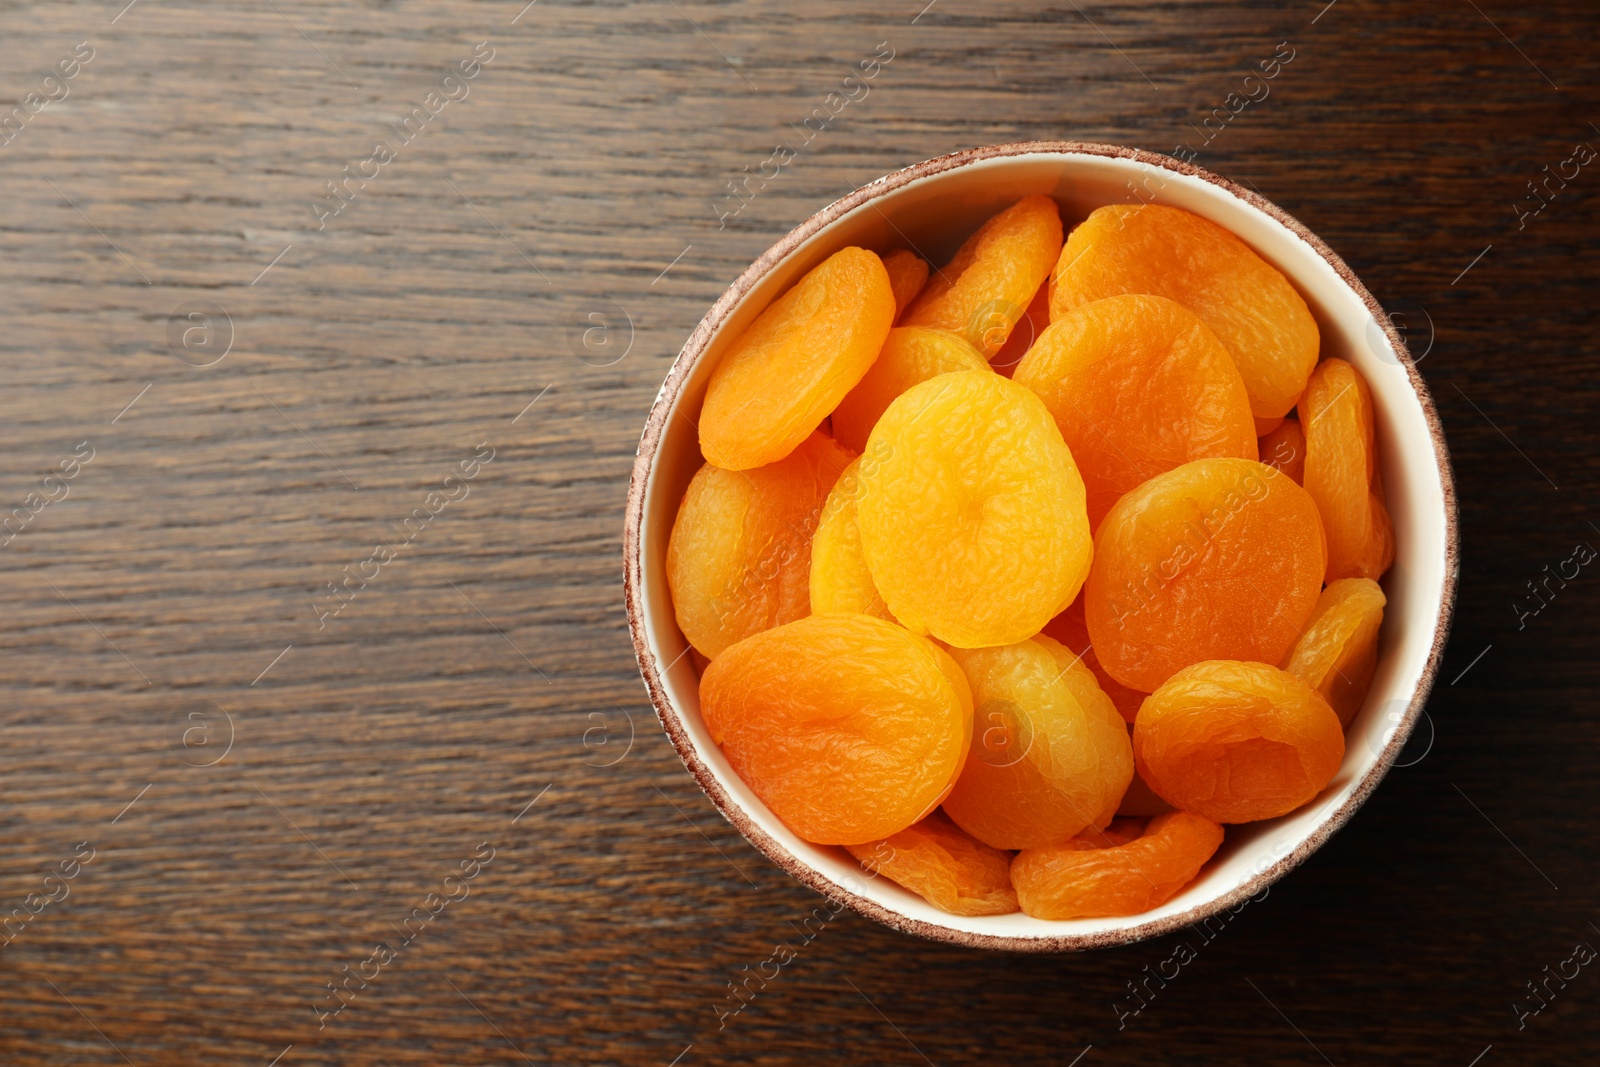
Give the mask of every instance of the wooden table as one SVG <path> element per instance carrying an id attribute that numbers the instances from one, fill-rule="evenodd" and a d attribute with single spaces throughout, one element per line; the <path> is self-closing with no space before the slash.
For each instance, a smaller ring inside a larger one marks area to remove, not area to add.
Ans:
<path id="1" fill-rule="evenodd" d="M 1519 13 L 1503 2 L 936 3 L 474 2 L 56 2 L 8 3 L 0 13 L 0 71 L 22 115 L 0 133 L 0 512 L 22 509 L 0 537 L 5 609 L 0 914 L 15 913 L 0 952 L 0 1063 L 39 1064 L 406 1064 L 1223 1063 L 1592 1064 L 1600 1047 L 1600 973 L 1585 967 L 1534 1016 L 1527 986 L 1600 937 L 1594 797 L 1597 580 L 1585 569 L 1534 616 L 1527 588 L 1596 530 L 1596 167 L 1586 166 L 1535 215 L 1527 186 L 1600 137 L 1594 4 L 1561 0 Z M 1261 190 L 1324 236 L 1405 320 L 1451 435 L 1466 537 L 1459 616 L 1423 738 L 1346 831 L 1211 942 L 1196 935 L 1059 959 L 990 956 L 919 942 L 845 913 L 720 1029 L 729 984 L 766 959 L 819 902 L 745 845 L 693 785 L 652 718 L 626 636 L 619 577 L 623 494 L 644 415 L 677 349 L 709 304 L 755 255 L 828 200 L 888 170 L 963 146 L 1035 138 L 1105 139 L 1165 151 L 1188 142 L 1202 164 Z M 734 217 L 720 197 L 880 45 L 894 55 L 872 86 Z M 1196 129 L 1282 41 L 1294 54 L 1263 99 L 1202 145 Z M 1182 942 L 1198 956 L 1119 1029 L 1118 1004 Z"/>

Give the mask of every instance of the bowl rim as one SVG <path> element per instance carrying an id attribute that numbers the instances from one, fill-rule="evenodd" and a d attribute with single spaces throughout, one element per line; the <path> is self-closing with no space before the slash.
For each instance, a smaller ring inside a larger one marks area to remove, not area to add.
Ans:
<path id="1" fill-rule="evenodd" d="M 1103 143 L 1076 141 L 1029 141 L 975 147 L 938 156 L 884 175 L 825 206 L 779 239 L 738 276 L 702 318 L 676 357 L 652 405 L 639 446 L 628 489 L 623 540 L 625 605 L 635 654 L 654 709 L 675 751 L 716 808 L 749 842 L 797 881 L 865 916 L 904 933 L 971 948 L 1046 953 L 1110 947 L 1162 936 L 1195 924 L 1227 908 L 1236 908 L 1305 860 L 1344 826 L 1380 783 L 1412 733 L 1435 683 L 1453 620 L 1459 571 L 1458 510 L 1449 453 L 1436 405 L 1398 330 L 1382 307 L 1342 258 L 1300 221 L 1259 194 L 1193 164 L 1147 150 Z M 1232 889 L 1182 912 L 1115 930 L 1036 937 L 987 934 L 955 929 L 902 915 L 835 883 L 762 830 L 724 789 L 694 747 L 666 690 L 649 645 L 644 612 L 644 563 L 641 550 L 646 491 L 672 407 L 706 348 L 739 303 L 764 276 L 816 233 L 859 206 L 919 180 L 994 158 L 1075 155 L 1131 160 L 1204 181 L 1268 215 L 1313 249 L 1365 305 L 1400 361 L 1420 405 L 1433 444 L 1444 507 L 1445 558 L 1443 585 L 1431 648 L 1407 708 L 1386 744 L 1340 806 L 1326 813 L 1300 844 Z"/>

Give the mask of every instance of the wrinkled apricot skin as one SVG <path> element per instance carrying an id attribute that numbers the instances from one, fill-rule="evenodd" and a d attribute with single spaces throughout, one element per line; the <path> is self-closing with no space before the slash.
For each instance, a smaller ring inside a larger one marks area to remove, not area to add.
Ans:
<path id="1" fill-rule="evenodd" d="M 1098 842 L 1081 838 L 1062 844 L 1022 850 L 1012 862 L 1011 876 L 1023 912 L 1038 919 L 1058 920 L 1135 915 L 1162 905 L 1190 883 L 1223 842 L 1223 828 L 1212 820 L 1183 810 L 1151 818 L 1140 837 L 1107 847 L 1096 847 Z"/>
<path id="2" fill-rule="evenodd" d="M 1132 753 L 1124 723 L 1085 667 L 1073 663 L 1075 657 L 1049 638 L 1037 638 L 1010 646 L 972 650 L 954 649 L 952 653 L 971 685 L 975 709 L 972 749 L 956 785 L 944 802 L 944 810 L 961 829 L 993 848 L 1013 849 L 1064 841 L 1089 827 L 1108 824 L 1133 774 Z"/>
<path id="3" fill-rule="evenodd" d="M 730 470 L 745 470 L 773 463 L 786 456 L 813 432 L 870 368 L 892 325 L 896 306 L 888 275 L 876 254 L 854 247 L 841 250 L 816 267 L 762 312 L 722 357 L 711 377 L 700 416 L 699 439 L 702 453 L 713 465 Z"/>
<path id="4" fill-rule="evenodd" d="M 988 358 L 1001 349 L 1060 254 L 1062 245 L 1062 225 L 1056 203 L 1046 196 L 1029 196 L 989 219 L 960 249 L 949 264 L 933 273 L 919 298 L 904 312 L 903 325 L 932 327 L 960 334 Z"/>
<path id="5" fill-rule="evenodd" d="M 891 330 L 876 360 L 863 378 L 843 399 L 833 413 L 833 433 L 840 443 L 856 451 L 864 451 L 872 428 L 892 401 L 914 385 L 945 373 L 968 370 L 988 370 L 988 364 L 978 352 L 960 336 L 945 331 L 922 327 L 899 327 Z"/>
<path id="6" fill-rule="evenodd" d="M 748 471 L 729 471 L 707 464 L 695 475 L 686 491 L 669 538 L 666 571 L 678 625 L 693 647 L 713 659 L 730 645 L 761 631 L 808 615 L 812 536 L 832 486 L 853 457 L 825 435 L 817 432 L 783 461 Z"/>
<path id="7" fill-rule="evenodd" d="M 912 630 L 964 648 L 1012 644 L 1032 636 L 1079 591 L 1092 555 L 1082 480 L 1052 418 L 1036 395 L 988 370 L 946 374 L 912 387 L 889 406 L 869 437 L 868 453 L 882 457 L 872 472 L 863 469 L 857 515 L 864 550 L 874 582 L 893 615 Z"/>
<path id="8" fill-rule="evenodd" d="M 1267 664 L 1219 660 L 1195 664 L 1179 672 L 1146 700 L 1134 725 L 1134 749 L 1138 772 L 1158 795 L 1183 811 L 1191 811 L 1221 823 L 1241 823 L 1283 816 L 1315 797 L 1339 769 L 1345 750 L 1344 735 L 1337 716 L 1321 695 L 1293 675 Z"/>
<path id="9" fill-rule="evenodd" d="M 1304 485 L 1320 509 L 1328 539 L 1329 557 L 1327 581 L 1352 577 L 1379 579 L 1393 562 L 1394 546 L 1391 521 L 1382 499 L 1375 463 L 1374 418 L 1370 390 L 1358 371 L 1346 361 L 1330 358 L 1317 366 L 1301 402 L 1306 444 Z"/>
<path id="10" fill-rule="evenodd" d="M 1147 693 L 1133 690 L 1117 681 L 1106 672 L 1096 656 L 1084 619 L 1083 597 L 1078 597 L 1068 608 L 1046 624 L 1042 632 L 1080 658 L 1083 665 L 1091 671 L 1102 692 L 1110 698 L 1121 717 L 1131 724 Z"/>
<path id="11" fill-rule="evenodd" d="M 1299 420 L 1288 416 L 1272 431 L 1261 436 L 1258 442 L 1260 461 L 1281 471 L 1303 487 L 1306 451 L 1305 440 Z"/>
<path id="12" fill-rule="evenodd" d="M 1307 492 L 1274 469 L 1245 459 L 1199 459 L 1156 477 L 1119 499 L 1096 532 L 1093 563 L 1085 589 L 1085 622 L 1101 665 L 1114 679 L 1135 690 L 1153 692 L 1179 669 L 1207 659 L 1238 659 L 1280 663 L 1298 636 L 1318 597 L 1327 557 L 1318 511 Z"/>
<path id="13" fill-rule="evenodd" d="M 701 714 L 708 731 L 742 781 L 797 835 L 816 844 L 853 845 L 889 837 L 923 818 L 946 796 L 965 762 L 972 731 L 972 701 L 962 672 L 942 649 L 896 625 L 865 615 L 815 615 L 754 635 L 716 656 L 700 681 Z"/>
<path id="14" fill-rule="evenodd" d="M 1150 478 L 1195 459 L 1219 457 L 1257 460 L 1256 434 L 1244 382 L 1226 348 L 1208 326 L 1182 305 L 1158 296 L 1126 295 L 1095 301 L 1065 310 L 1035 343 L 1015 372 L 1014 380 L 1038 393 L 1054 418 L 1085 480 L 1090 524 L 1094 529 L 1118 498 Z"/>
<path id="15" fill-rule="evenodd" d="M 962 831 L 937 810 L 919 822 L 883 840 L 848 847 L 848 851 L 871 873 L 884 875 L 947 913 L 970 916 L 1008 914 L 1018 910 L 1017 898 L 1009 879 L 1010 855 L 982 843 Z"/>
<path id="16" fill-rule="evenodd" d="M 896 320 L 920 293 L 929 277 L 930 265 L 918 255 L 906 249 L 897 249 L 883 256 L 882 261 L 889 278 L 895 302 Z"/>
<path id="17" fill-rule="evenodd" d="M 1053 277 L 1051 320 L 1059 321 L 1070 309 L 1095 300 L 1134 292 L 1162 296 L 1182 304 L 1206 322 L 1226 346 L 1244 380 L 1254 416 L 1269 420 L 1286 414 L 1296 403 L 1318 359 L 1320 332 L 1304 300 L 1283 275 L 1226 229 L 1187 211 L 1163 205 L 1109 205 L 1096 210 L 1069 235 Z"/>
<path id="18" fill-rule="evenodd" d="M 827 498 L 810 546 L 810 607 L 814 613 L 857 613 L 871 615 L 891 622 L 895 621 L 874 584 L 862 550 L 856 514 L 856 502 L 860 492 L 859 470 L 865 461 L 869 468 L 875 459 L 863 455 L 844 469 Z"/>
<path id="19" fill-rule="evenodd" d="M 1300 638 L 1283 664 L 1283 668 L 1320 693 L 1333 709 L 1346 730 L 1363 705 L 1375 671 L 1378 639 L 1387 598 L 1377 583 L 1365 577 L 1333 580 L 1323 591 Z"/>

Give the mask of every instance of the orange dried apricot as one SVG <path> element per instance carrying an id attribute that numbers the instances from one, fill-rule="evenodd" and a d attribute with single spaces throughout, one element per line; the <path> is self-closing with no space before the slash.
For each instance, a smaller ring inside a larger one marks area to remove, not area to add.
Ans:
<path id="1" fill-rule="evenodd" d="M 1080 588 L 1092 555 L 1082 480 L 1053 420 L 1036 395 L 988 370 L 941 375 L 911 388 L 892 403 L 870 435 L 868 450 L 881 458 L 872 471 L 862 470 L 863 495 L 856 505 L 862 543 L 876 585 L 893 615 L 915 632 L 927 632 L 954 646 L 977 647 L 1015 643 L 1035 634 Z"/>
<path id="2" fill-rule="evenodd" d="M 1328 555 L 1316 506 L 1306 491 L 1273 468 L 1247 459 L 1199 459 L 1157 476 L 1119 499 L 1096 532 L 1093 563 L 1085 589 L 1085 621 L 1100 663 L 1112 677 L 1133 689 L 1152 692 L 1180 669 L 1203 660 L 1240 659 L 1279 663 L 1298 637 L 1319 593 Z"/>
<path id="3" fill-rule="evenodd" d="M 732 471 L 768 465 L 785 457 L 810 435 L 870 368 L 892 325 L 896 306 L 888 275 L 876 254 L 853 246 L 833 254 L 765 309 L 723 355 L 708 384 L 699 425 L 701 453 L 713 464 Z"/>
<path id="4" fill-rule="evenodd" d="M 1373 408 L 1369 388 L 1359 372 L 1345 360 L 1327 359 L 1316 367 L 1300 404 L 1306 442 L 1304 484 L 1319 508 L 1327 535 L 1329 555 L 1327 581 L 1350 577 L 1380 578 L 1395 556 L 1391 521 L 1376 484 Z"/>
<path id="5" fill-rule="evenodd" d="M 1177 673 L 1148 697 L 1134 725 L 1134 751 L 1139 772 L 1157 794 L 1177 807 L 1223 823 L 1239 823 L 1284 816 L 1317 795 L 1330 781 L 1342 762 L 1346 742 L 1337 716 L 1321 695 L 1292 674 L 1263 663 L 1215 660 L 1195 664 Z"/>
<path id="6" fill-rule="evenodd" d="M 1256 434 L 1245 385 L 1227 349 L 1204 321 L 1178 303 L 1159 296 L 1125 294 L 1065 309 L 1034 344 L 1015 372 L 1014 380 L 1036 392 L 1049 408 L 1085 480 L 1090 526 L 1095 528 L 1117 499 L 1150 478 L 1192 460 L 1211 457 L 1257 458 Z"/>
<path id="7" fill-rule="evenodd" d="M 866 457 L 860 457 L 844 469 L 828 496 L 812 539 L 810 550 L 810 608 L 815 613 L 857 613 L 871 615 L 891 622 L 895 621 L 874 584 L 862 550 L 855 505 L 860 492 L 859 470 Z"/>
<path id="8" fill-rule="evenodd" d="M 914 385 L 945 373 L 967 370 L 988 370 L 988 364 L 979 352 L 958 335 L 927 327 L 899 327 L 891 330 L 876 360 L 863 378 L 843 399 L 833 413 L 833 431 L 840 443 L 857 451 L 864 451 L 870 431 L 893 400 Z"/>
<path id="9" fill-rule="evenodd" d="M 1009 879 L 1010 855 L 973 839 L 937 810 L 919 822 L 883 840 L 846 848 L 870 872 L 884 875 L 944 911 L 967 916 L 1007 914 L 1018 910 L 1017 898 Z"/>
<path id="10" fill-rule="evenodd" d="M 971 751 L 956 785 L 944 802 L 944 810 L 957 825 L 991 847 L 1013 849 L 1067 840 L 1087 827 L 1108 824 L 1133 772 L 1132 752 L 1124 723 L 1085 667 L 1073 662 L 1075 658 L 1050 638 L 1037 638 L 1006 647 L 951 651 L 971 685 L 976 711 Z"/>
<path id="11" fill-rule="evenodd" d="M 1073 230 L 1061 253 L 1053 281 L 1051 317 L 1053 323 L 1074 307 L 1111 296 L 1138 292 L 1166 297 L 1185 306 L 1206 322 L 1226 346 L 1244 380 L 1254 415 L 1268 420 L 1286 414 L 1304 389 L 1318 357 L 1320 335 L 1305 301 L 1285 277 L 1227 229 L 1182 209 L 1152 204 L 1099 207 Z"/>
<path id="12" fill-rule="evenodd" d="M 1133 915 L 1161 906 L 1191 882 L 1220 845 L 1224 836 L 1222 827 L 1210 819 L 1184 810 L 1150 818 L 1141 835 L 1124 843 L 1102 847 L 1087 838 L 1021 851 L 1012 862 L 1011 875 L 1022 911 L 1036 918 L 1054 920 Z"/>
<path id="13" fill-rule="evenodd" d="M 1090 670 L 1103 693 L 1110 698 L 1121 717 L 1128 723 L 1132 723 L 1146 694 L 1123 685 L 1106 673 L 1095 653 L 1084 619 L 1083 597 L 1079 597 L 1045 626 L 1042 633 L 1063 645 L 1068 651 L 1080 657 L 1084 666 Z"/>
<path id="14" fill-rule="evenodd" d="M 1014 377 L 1016 368 L 1031 346 L 1050 324 L 1049 314 L 1048 283 L 1040 285 L 1021 318 L 1013 328 L 1003 347 L 989 358 L 990 366 L 1006 377 Z"/>
<path id="15" fill-rule="evenodd" d="M 922 293 L 902 317 L 903 325 L 935 327 L 962 335 L 987 358 L 1000 350 L 1058 258 L 1062 245 L 1062 227 L 1058 209 L 1049 196 L 1028 196 L 990 219 L 962 245 L 953 259 L 932 275 Z"/>
<path id="16" fill-rule="evenodd" d="M 713 659 L 731 644 L 764 630 L 808 615 L 812 535 L 832 486 L 853 457 L 825 435 L 816 432 L 782 461 L 748 471 L 729 471 L 706 463 L 692 479 L 680 505 L 668 543 L 666 571 L 678 626 L 694 648 Z"/>
<path id="17" fill-rule="evenodd" d="M 942 649 L 896 625 L 864 614 L 814 615 L 756 634 L 715 657 L 700 682 L 701 715 L 709 732 L 743 782 L 795 833 L 812 843 L 850 845 L 887 838 L 923 818 L 948 794 L 966 759 L 972 728 L 972 699 L 961 671 Z"/>
<path id="18" fill-rule="evenodd" d="M 897 249 L 883 256 L 882 261 L 889 278 L 895 302 L 895 311 L 897 319 L 922 290 L 928 278 L 930 269 L 929 264 L 915 253 L 905 249 Z"/>
<path id="19" fill-rule="evenodd" d="M 1303 487 L 1306 451 L 1305 438 L 1298 420 L 1291 416 L 1282 420 L 1276 428 L 1260 437 L 1258 443 L 1260 461 L 1281 471 Z"/>
<path id="20" fill-rule="evenodd" d="M 1377 583 L 1367 578 L 1336 579 L 1323 590 L 1302 635 L 1283 664 L 1283 668 L 1320 693 L 1336 713 L 1342 726 L 1347 728 L 1364 703 L 1376 666 L 1378 635 L 1387 599 Z"/>

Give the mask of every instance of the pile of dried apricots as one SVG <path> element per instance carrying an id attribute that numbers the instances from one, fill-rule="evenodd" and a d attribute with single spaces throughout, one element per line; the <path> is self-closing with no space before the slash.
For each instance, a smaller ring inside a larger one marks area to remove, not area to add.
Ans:
<path id="1" fill-rule="evenodd" d="M 711 375 L 697 428 L 705 462 L 686 490 L 669 541 L 666 566 L 678 624 L 697 654 L 703 722 L 741 779 L 802 839 L 837 847 L 948 913 L 1064 919 L 1132 915 L 1161 905 L 1197 876 L 1231 825 L 1285 815 L 1315 797 L 1333 778 L 1373 674 L 1394 541 L 1376 461 L 1371 394 L 1349 362 L 1321 359 L 1317 322 L 1287 279 L 1226 229 L 1179 208 L 1148 204 L 1100 207 L 1066 236 L 1054 201 L 1031 195 L 987 221 L 941 269 L 909 250 L 840 249 L 758 315 Z"/>

